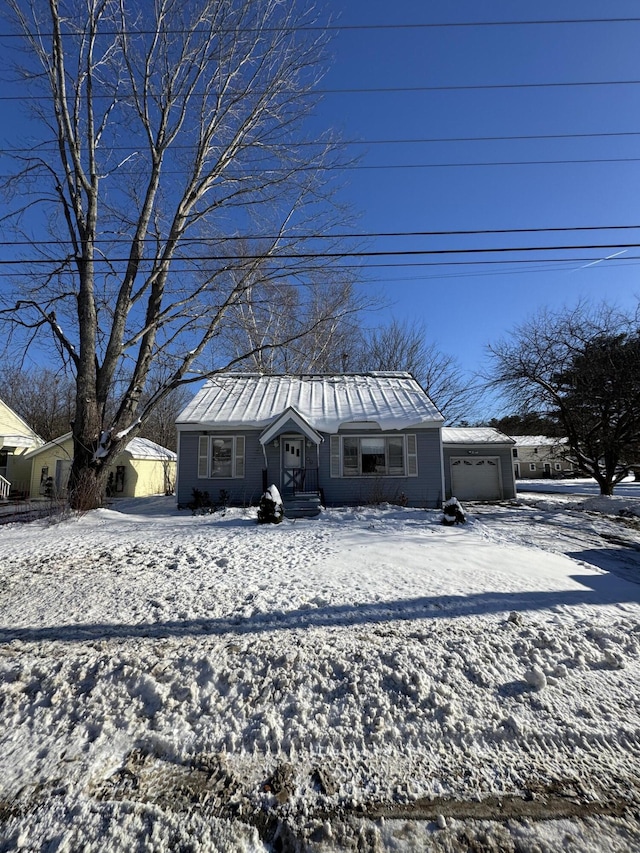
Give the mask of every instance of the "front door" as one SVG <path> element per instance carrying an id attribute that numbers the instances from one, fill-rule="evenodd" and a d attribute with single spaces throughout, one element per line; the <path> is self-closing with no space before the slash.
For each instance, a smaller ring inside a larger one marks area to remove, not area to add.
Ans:
<path id="1" fill-rule="evenodd" d="M 56 460 L 55 489 L 55 497 L 64 497 L 67 495 L 68 485 L 71 469 L 71 459 Z"/>
<path id="2" fill-rule="evenodd" d="M 299 438 L 293 438 L 283 437 L 282 441 L 283 447 L 283 491 L 290 494 L 303 488 L 304 462 L 304 440 Z"/>

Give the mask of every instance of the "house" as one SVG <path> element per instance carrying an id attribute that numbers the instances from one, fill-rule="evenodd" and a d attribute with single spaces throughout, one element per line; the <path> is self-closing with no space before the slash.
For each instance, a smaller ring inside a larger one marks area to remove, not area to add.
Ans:
<path id="1" fill-rule="evenodd" d="M 107 496 L 126 497 L 139 497 L 166 493 L 174 490 L 177 454 L 147 439 L 136 437 L 117 455 L 108 470 Z M 71 432 L 28 452 L 25 458 L 31 463 L 30 490 L 32 499 L 65 497 L 73 456 L 73 441 Z"/>
<path id="2" fill-rule="evenodd" d="M 413 506 L 440 507 L 444 491 L 441 436 L 443 417 L 411 374 L 399 372 L 370 373 L 329 375 L 286 375 L 222 374 L 208 381 L 177 418 L 178 457 L 177 504 L 186 506 L 197 492 L 208 492 L 213 502 L 222 495 L 234 504 L 248 505 L 256 503 L 268 485 L 275 484 L 282 494 L 288 516 L 318 513 L 321 499 L 327 506 L 389 501 Z"/>
<path id="3" fill-rule="evenodd" d="M 28 496 L 31 465 L 25 457 L 29 451 L 44 444 L 43 440 L 37 435 L 19 415 L 0 399 L 0 500 L 6 500 L 11 495 Z"/>
<path id="4" fill-rule="evenodd" d="M 568 451 L 566 439 L 550 437 L 542 435 L 522 435 L 512 436 L 515 442 L 513 450 L 513 465 L 516 478 L 532 479 L 569 477 L 575 475 L 576 467 L 567 457 Z"/>
<path id="5" fill-rule="evenodd" d="M 512 451 L 515 443 L 514 439 L 489 426 L 478 428 L 443 428 L 442 432 L 445 490 L 447 497 L 454 496 L 462 501 L 475 500 L 496 500 L 516 498 L 516 489 L 512 456 Z"/>

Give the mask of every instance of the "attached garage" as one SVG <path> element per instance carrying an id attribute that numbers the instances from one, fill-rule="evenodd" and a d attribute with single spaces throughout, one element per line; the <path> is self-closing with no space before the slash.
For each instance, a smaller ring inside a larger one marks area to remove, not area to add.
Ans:
<path id="1" fill-rule="evenodd" d="M 499 457 L 451 457 L 450 461 L 452 494 L 460 500 L 502 500 L 503 493 L 500 472 L 500 462 Z"/>
<path id="2" fill-rule="evenodd" d="M 454 496 L 462 501 L 482 500 L 487 501 L 501 500 L 515 497 L 515 480 L 513 468 L 513 439 L 492 428 L 443 428 L 442 432 L 445 490 L 447 497 Z"/>

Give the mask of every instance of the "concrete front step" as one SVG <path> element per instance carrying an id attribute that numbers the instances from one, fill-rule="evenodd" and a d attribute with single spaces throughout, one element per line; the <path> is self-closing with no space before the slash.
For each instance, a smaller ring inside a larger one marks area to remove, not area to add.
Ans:
<path id="1" fill-rule="evenodd" d="M 283 498 L 285 517 L 289 518 L 314 517 L 320 514 L 321 510 L 321 506 L 320 497 L 316 494 L 298 494 L 292 498 Z"/>

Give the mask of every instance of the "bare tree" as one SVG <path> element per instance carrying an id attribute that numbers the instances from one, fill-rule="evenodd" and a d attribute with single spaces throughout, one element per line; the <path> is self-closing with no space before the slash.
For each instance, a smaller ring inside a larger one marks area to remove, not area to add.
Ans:
<path id="1" fill-rule="evenodd" d="M 228 320 L 223 326 L 220 347 L 228 347 L 227 358 L 238 360 L 238 368 L 267 373 L 289 372 L 294 373 L 336 372 L 342 369 L 342 354 L 358 333 L 354 318 L 359 312 L 362 302 L 354 295 L 352 283 L 347 280 L 329 281 L 323 286 L 317 286 L 303 293 L 289 281 L 279 282 L 268 280 L 258 282 L 246 292 L 227 314 Z"/>
<path id="2" fill-rule="evenodd" d="M 19 56 L 25 89 L 33 99 L 35 139 L 5 189 L 14 196 L 10 219 L 26 244 L 22 284 L 2 293 L 3 315 L 10 325 L 9 343 L 13 348 L 48 339 L 54 342 L 59 359 L 73 370 L 77 379 L 71 496 L 94 494 L 97 503 L 105 468 L 124 442 L 140 430 L 152 411 L 173 389 L 303 337 L 355 308 L 332 298 L 263 339 L 246 336 L 246 348 L 229 356 L 221 341 L 225 324 L 245 321 L 257 279 L 295 283 L 306 302 L 314 300 L 321 269 L 334 288 L 341 275 L 326 256 L 338 254 L 339 243 L 313 241 L 313 234 L 330 234 L 344 214 L 332 201 L 331 171 L 342 155 L 332 139 L 316 132 L 307 140 L 302 123 L 314 108 L 314 87 L 323 72 L 326 35 L 312 9 L 276 0 L 162 0 L 143 6 L 133 0 L 7 0 L 10 20 L 23 38 Z M 149 370 L 160 359 L 166 380 L 148 394 Z"/>
<path id="3" fill-rule="evenodd" d="M 478 401 L 479 393 L 478 385 L 465 372 L 454 357 L 441 352 L 435 343 L 429 341 L 424 324 L 418 321 L 410 322 L 393 319 L 388 325 L 364 332 L 354 359 L 361 370 L 406 370 L 413 374 L 439 409 L 448 424 L 458 423 L 469 418 Z"/>
<path id="4" fill-rule="evenodd" d="M 62 372 L 57 372 L 48 368 L 35 366 L 26 368 L 15 362 L 3 362 L 0 366 L 0 398 L 22 417 L 31 428 L 47 442 L 69 432 L 74 417 L 75 399 L 75 391 L 74 382 Z"/>
<path id="5" fill-rule="evenodd" d="M 611 495 L 616 484 L 626 476 L 640 446 L 640 335 L 637 317 L 628 317 L 608 306 L 593 307 L 583 302 L 574 308 L 552 313 L 545 310 L 512 332 L 511 337 L 489 347 L 493 362 L 492 382 L 502 390 L 511 405 L 523 412 L 532 411 L 551 418 L 561 425 L 568 440 L 568 452 L 581 471 L 595 478 L 602 494 Z"/>

